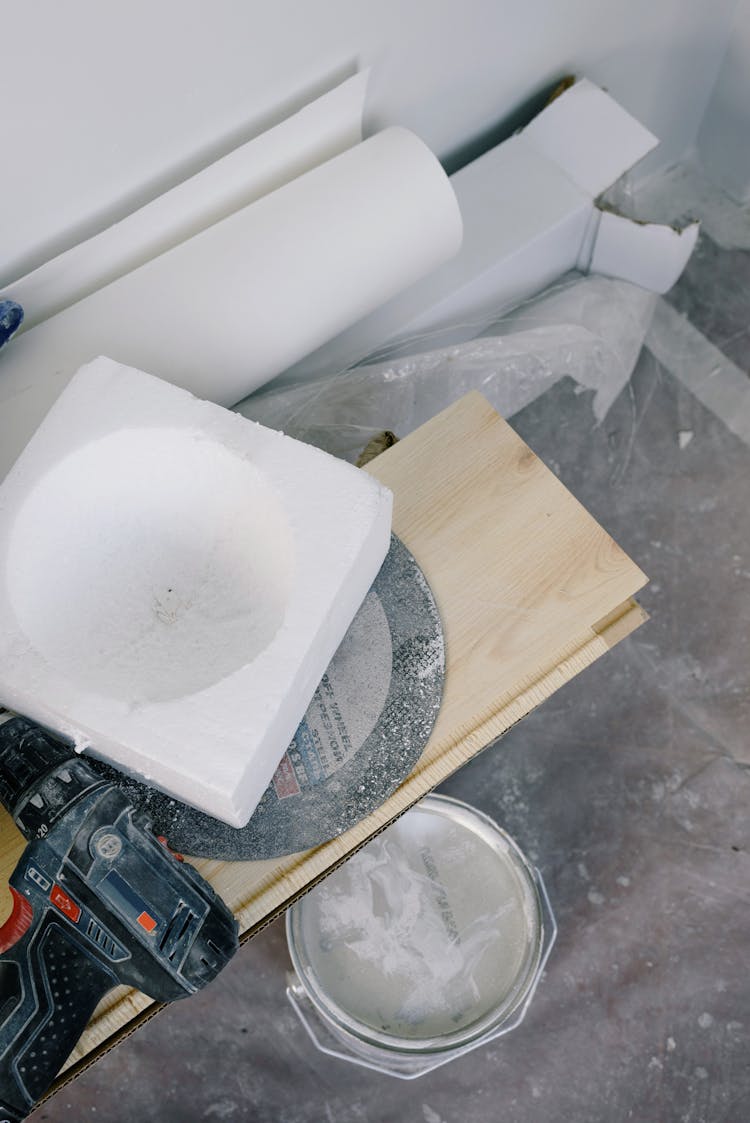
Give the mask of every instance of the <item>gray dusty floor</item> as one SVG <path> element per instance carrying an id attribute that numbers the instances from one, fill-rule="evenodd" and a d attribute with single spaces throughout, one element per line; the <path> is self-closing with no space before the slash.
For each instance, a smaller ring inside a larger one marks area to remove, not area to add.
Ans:
<path id="1" fill-rule="evenodd" d="M 750 368 L 750 251 L 726 249 L 718 245 L 709 236 L 702 235 L 682 277 L 669 295 L 670 302 L 680 311 L 690 316 L 691 322 L 731 359 L 746 371 Z"/>
<path id="2" fill-rule="evenodd" d="M 746 963 L 750 936 L 750 697 L 748 679 L 750 620 L 750 449 L 645 350 L 629 384 L 601 426 L 594 425 L 590 396 L 565 379 L 515 417 L 513 425 L 652 577 L 642 598 L 652 621 L 455 776 L 443 789 L 489 812 L 512 833 L 544 871 L 561 934 L 532 1009 L 521 1029 L 413 1083 L 398 1082 L 317 1054 L 282 997 L 288 963 L 282 925 L 277 923 L 250 943 L 208 992 L 159 1016 L 35 1114 L 35 1120 L 185 1123 L 201 1120 L 271 1123 L 615 1123 L 746 1123 L 750 1118 L 750 980 Z M 750 310 L 748 255 L 727 253 L 706 242 L 670 300 L 747 371 Z"/>

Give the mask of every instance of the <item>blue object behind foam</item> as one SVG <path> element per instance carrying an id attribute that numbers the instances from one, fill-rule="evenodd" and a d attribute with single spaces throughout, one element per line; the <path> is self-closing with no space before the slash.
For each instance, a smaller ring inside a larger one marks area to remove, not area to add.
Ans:
<path id="1" fill-rule="evenodd" d="M 22 323 L 24 316 L 23 308 L 16 302 L 9 300 L 2 300 L 0 303 L 0 348 L 2 348 L 10 339 Z"/>

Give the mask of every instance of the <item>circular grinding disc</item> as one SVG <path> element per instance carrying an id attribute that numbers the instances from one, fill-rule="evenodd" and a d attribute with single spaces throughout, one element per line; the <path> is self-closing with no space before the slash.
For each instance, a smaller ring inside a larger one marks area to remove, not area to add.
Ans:
<path id="1" fill-rule="evenodd" d="M 424 576 L 406 547 L 392 535 L 390 549 L 378 575 L 327 670 L 291 744 L 247 826 L 236 829 L 92 759 L 90 764 L 118 783 L 131 801 L 149 814 L 157 834 L 164 835 L 172 848 L 192 856 L 226 860 L 251 860 L 272 858 L 315 847 L 346 831 L 383 803 L 415 765 L 430 735 L 439 710 L 444 676 L 444 643 L 438 610 Z"/>

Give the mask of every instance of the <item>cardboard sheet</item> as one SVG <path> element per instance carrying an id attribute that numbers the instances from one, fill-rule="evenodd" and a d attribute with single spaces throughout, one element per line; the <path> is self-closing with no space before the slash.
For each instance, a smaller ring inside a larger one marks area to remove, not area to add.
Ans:
<path id="1" fill-rule="evenodd" d="M 664 294 L 671 288 L 689 260 L 698 238 L 699 225 L 696 221 L 680 229 L 656 223 L 636 222 L 610 211 L 601 211 L 589 266 L 592 272 L 627 280 L 656 293 Z"/>

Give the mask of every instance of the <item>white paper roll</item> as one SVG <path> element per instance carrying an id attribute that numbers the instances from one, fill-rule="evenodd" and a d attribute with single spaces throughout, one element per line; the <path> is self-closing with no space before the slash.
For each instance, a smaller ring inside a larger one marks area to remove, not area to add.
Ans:
<path id="1" fill-rule="evenodd" d="M 237 148 L 100 233 L 76 245 L 3 289 L 0 296 L 20 302 L 25 312 L 25 330 L 36 325 L 112 281 L 349 148 L 362 141 L 362 117 L 369 72 L 363 70 L 276 125 Z"/>
<path id="2" fill-rule="evenodd" d="M 458 252 L 463 225 L 453 188 L 434 155 L 412 132 L 392 127 L 332 159 L 89 296 L 31 330 L 0 353 L 0 420 L 5 411 L 1 402 L 17 398 L 11 422 L 0 426 L 1 467 L 5 470 L 78 366 L 101 353 L 148 371 L 220 404 L 230 405 Z"/>

